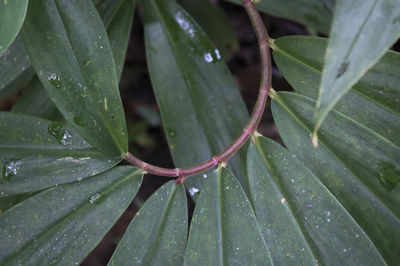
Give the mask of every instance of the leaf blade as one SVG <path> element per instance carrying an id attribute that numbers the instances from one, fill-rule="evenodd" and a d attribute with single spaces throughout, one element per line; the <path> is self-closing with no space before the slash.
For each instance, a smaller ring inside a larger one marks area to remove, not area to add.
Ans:
<path id="1" fill-rule="evenodd" d="M 186 195 L 182 184 L 175 185 L 173 181 L 169 181 L 156 191 L 146 202 L 141 208 L 132 221 L 109 262 L 108 265 L 124 265 L 128 264 L 153 265 L 178 265 L 182 264 L 186 242 L 187 226 L 187 208 Z"/>
<path id="2" fill-rule="evenodd" d="M 0 2 L 0 59 L 3 54 L 7 49 L 10 44 L 14 41 L 18 34 L 21 28 L 24 21 L 27 10 L 28 4 L 28 0 L 16 0 L 10 1 L 6 0 Z"/>
<path id="3" fill-rule="evenodd" d="M 258 137 L 257 142 L 250 145 L 248 156 L 248 169 L 252 199 L 254 203 L 257 219 L 271 253 L 274 263 L 278 265 L 302 264 L 306 265 L 315 263 L 328 264 L 338 264 L 342 263 L 370 265 L 386 265 L 380 254 L 366 234 L 343 207 L 312 173 L 291 153 L 273 141 L 263 137 Z M 275 218 L 280 217 L 278 222 Z"/>
<path id="4" fill-rule="evenodd" d="M 120 161 L 120 158 L 112 159 L 87 144 L 71 127 L 59 122 L 53 122 L 21 114 L 9 112 L 0 112 L 0 123 L 2 129 L 0 133 L 0 161 L 1 165 L 0 196 L 4 196 L 37 190 L 91 176 L 108 169 L 112 167 Z M 29 130 L 25 130 L 28 126 Z"/>
<path id="5" fill-rule="evenodd" d="M 119 96 L 117 77 L 110 46 L 103 24 L 91 1 L 87 0 L 81 1 L 60 1 L 54 2 L 42 0 L 29 5 L 29 10 L 22 32 L 24 43 L 33 65 L 40 79 L 53 101 L 65 118 L 84 139 L 92 145 L 107 154 L 120 157 L 127 152 L 127 140 L 126 125 L 121 100 Z M 77 16 L 80 20 L 74 20 Z M 42 46 L 45 42 L 48 46 Z"/>
<path id="6" fill-rule="evenodd" d="M 234 81 L 225 64 L 221 59 L 219 52 L 214 46 L 204 32 L 190 16 L 187 12 L 173 1 L 165 1 L 154 0 L 143 2 L 145 33 L 146 52 L 153 89 L 160 109 L 164 130 L 174 162 L 177 167 L 187 167 L 202 162 L 223 151 L 241 132 L 248 120 L 248 113 Z M 248 186 L 245 182 L 245 153 L 242 148 L 227 166 L 232 168 L 246 190 Z M 191 186 L 199 188 L 204 180 L 200 174 L 189 178 L 186 182 Z"/>
<path id="7" fill-rule="evenodd" d="M 233 264 L 260 265 L 270 265 L 272 262 L 267 248 L 263 239 L 251 205 L 239 183 L 230 171 L 224 168 L 214 171 L 207 179 L 200 193 L 195 209 L 190 227 L 189 236 L 185 257 L 184 265 L 229 265 Z"/>
<path id="8" fill-rule="evenodd" d="M 350 213 L 374 243 L 387 263 L 398 263 L 399 258 L 395 255 L 399 237 L 398 232 L 392 229 L 400 225 L 400 215 L 398 207 L 400 203 L 398 180 L 396 182 L 396 171 L 399 172 L 400 150 L 398 146 L 379 137 L 374 132 L 355 121 L 336 111 L 332 111 L 320 130 L 320 144 L 318 148 L 313 149 L 309 140 L 309 135 L 313 128 L 313 106 L 315 102 L 309 98 L 291 93 L 278 93 L 273 102 L 273 113 L 278 129 L 285 144 L 321 181 Z"/>
<path id="9" fill-rule="evenodd" d="M 352 1 L 338 0 L 336 4 L 335 13 L 333 21 L 327 53 L 319 91 L 319 96 L 316 107 L 316 120 L 315 131 L 319 128 L 327 115 L 340 98 L 344 96 L 366 71 L 376 63 L 397 39 L 400 35 L 400 7 L 397 1 L 361 1 L 363 0 Z"/>
<path id="10" fill-rule="evenodd" d="M 0 234 L 0 260 L 3 265 L 28 264 L 43 264 L 56 263 L 62 265 L 68 265 L 80 263 L 98 243 L 126 209 L 138 190 L 141 182 L 142 174 L 132 167 L 126 166 L 116 168 L 97 177 L 91 178 L 84 181 L 52 188 L 40 193 L 8 210 L 0 216 L 0 223 L 2 227 Z"/>

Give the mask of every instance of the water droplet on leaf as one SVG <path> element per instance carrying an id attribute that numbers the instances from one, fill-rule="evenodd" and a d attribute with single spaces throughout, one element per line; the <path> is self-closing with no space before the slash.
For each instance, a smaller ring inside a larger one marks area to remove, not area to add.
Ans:
<path id="1" fill-rule="evenodd" d="M 64 128 L 62 123 L 53 121 L 49 124 L 48 129 L 49 134 L 55 137 L 58 143 L 65 145 L 69 145 L 72 144 L 72 137 L 70 133 Z"/>
<path id="2" fill-rule="evenodd" d="M 99 203 L 99 202 L 101 198 L 101 194 L 95 193 L 97 194 L 92 195 L 89 200 L 89 201 L 91 204 L 95 204 Z"/>
<path id="3" fill-rule="evenodd" d="M 195 187 L 191 187 L 189 190 L 189 194 L 192 196 L 193 196 L 200 191 L 199 189 Z"/>
<path id="4" fill-rule="evenodd" d="M 12 158 L 4 163 L 3 168 L 2 174 L 3 180 L 7 181 L 12 177 L 16 175 L 17 175 L 19 169 L 21 164 L 20 158 Z"/>
<path id="5" fill-rule="evenodd" d="M 61 86 L 61 78 L 59 73 L 52 73 L 49 77 L 48 75 L 48 80 L 51 84 L 57 88 L 60 88 Z"/>

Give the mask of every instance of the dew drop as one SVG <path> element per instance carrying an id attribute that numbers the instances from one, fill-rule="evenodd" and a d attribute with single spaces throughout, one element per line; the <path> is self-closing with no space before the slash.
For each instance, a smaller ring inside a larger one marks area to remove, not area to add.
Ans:
<path id="1" fill-rule="evenodd" d="M 203 56 L 204 60 L 208 63 L 211 63 L 213 61 L 213 57 L 212 57 L 211 53 L 205 53 Z"/>
<path id="2" fill-rule="evenodd" d="M 203 174 L 203 178 L 207 178 L 208 177 L 207 174 Z"/>
<path id="3" fill-rule="evenodd" d="M 16 175 L 17 175 L 19 169 L 21 164 L 20 158 L 12 158 L 4 163 L 3 168 L 2 174 L 3 180 L 7 181 L 11 179 L 10 178 Z"/>
<path id="4" fill-rule="evenodd" d="M 95 204 L 99 203 L 99 202 L 101 198 L 101 194 L 97 193 L 93 195 L 92 195 L 89 200 L 89 201 L 91 204 Z"/>
<path id="5" fill-rule="evenodd" d="M 195 187 L 191 187 L 189 190 L 189 194 L 192 196 L 193 196 L 199 192 L 200 190 L 199 189 Z"/>
<path id="6" fill-rule="evenodd" d="M 59 73 L 52 73 L 52 74 L 48 76 L 48 80 L 51 84 L 57 88 L 60 88 L 61 86 L 61 78 Z"/>
<path id="7" fill-rule="evenodd" d="M 216 49 L 214 50 L 217 60 L 221 59 L 221 57 L 220 53 L 218 49 Z"/>
<path id="8" fill-rule="evenodd" d="M 70 133 L 64 128 L 62 123 L 53 121 L 49 124 L 48 129 L 48 131 L 50 135 L 54 136 L 58 143 L 65 145 L 69 145 L 72 144 L 72 137 Z"/>

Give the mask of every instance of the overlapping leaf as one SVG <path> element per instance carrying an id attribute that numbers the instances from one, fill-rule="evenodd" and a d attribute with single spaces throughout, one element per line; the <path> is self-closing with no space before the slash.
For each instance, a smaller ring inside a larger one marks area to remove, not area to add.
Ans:
<path id="1" fill-rule="evenodd" d="M 229 59 L 232 55 L 232 50 L 237 49 L 239 45 L 235 32 L 228 18 L 224 12 L 217 6 L 210 1 L 198 0 L 178 0 L 177 2 L 192 16 L 201 27 L 216 46 L 218 49 L 223 59 Z"/>
<path id="2" fill-rule="evenodd" d="M 272 95 L 274 99 L 272 107 L 274 117 L 282 139 L 287 146 L 321 181 L 348 211 L 372 241 L 388 264 L 395 265 L 399 263 L 400 231 L 396 229 L 400 227 L 400 186 L 397 186 L 400 182 L 400 150 L 399 146 L 370 128 L 338 111 L 332 111 L 319 131 L 319 138 L 320 146 L 316 149 L 312 148 L 309 136 L 313 129 L 314 116 L 313 116 L 315 101 L 309 98 L 293 93 L 280 93 Z M 360 107 L 359 112 L 364 111 Z"/>
<path id="3" fill-rule="evenodd" d="M 400 147 L 400 91 L 398 69 L 400 69 L 400 54 L 389 50 L 376 65 L 369 70 L 337 104 L 334 109 L 357 121 Z M 299 36 L 291 36 L 277 39 L 274 43 L 274 59 L 280 71 L 297 92 L 312 98 L 316 100 L 318 96 L 318 88 L 321 77 L 325 50 L 327 46 L 327 39 L 315 37 Z"/>
<path id="4" fill-rule="evenodd" d="M 34 73 L 30 63 L 29 57 L 27 56 L 21 39 L 17 38 L 9 47 L 2 57 L 0 57 L 0 99 L 6 98 L 12 95 L 22 87 L 27 84 L 32 77 Z"/>
<path id="5" fill-rule="evenodd" d="M 210 174 L 201 191 L 196 205 L 191 224 L 185 259 L 185 265 L 268 265 L 272 264 L 268 251 L 250 203 L 245 194 L 241 186 L 231 172 L 225 168 L 221 168 L 216 170 Z"/>
<path id="6" fill-rule="evenodd" d="M 173 180 L 165 184 L 152 195 L 140 209 L 131 223 L 111 259 L 108 265 L 181 265 L 183 261 L 184 250 L 185 251 L 188 221 L 186 195 L 182 184 L 175 185 Z"/>
<path id="7" fill-rule="evenodd" d="M 364 73 L 378 61 L 400 36 L 400 2 L 396 0 L 381 1 L 377 0 L 372 1 L 356 0 L 351 1 L 345 0 L 337 0 L 330 36 L 319 92 L 316 114 L 316 130 L 321 125 L 327 114 L 344 94 L 348 92 L 352 86 L 358 81 Z"/>
<path id="8" fill-rule="evenodd" d="M 63 183 L 75 181 L 80 178 L 91 176 L 108 169 L 114 166 L 120 159 L 111 159 L 106 155 L 86 143 L 71 127 L 59 122 L 54 122 L 25 115 L 7 112 L 0 112 L 0 167 L 1 171 L 0 186 L 0 196 L 4 196 L 37 190 Z"/>
<path id="9" fill-rule="evenodd" d="M 48 265 L 52 264 L 63 265 L 78 265 L 100 241 L 107 232 L 123 213 L 133 199 L 141 184 L 142 172 L 132 167 L 117 167 L 98 176 L 77 183 L 63 185 L 46 190 L 24 201 L 0 215 L 0 225 L 2 229 L 0 233 L 0 265 Z"/>
<path id="10" fill-rule="evenodd" d="M 51 100 L 37 76 L 34 76 L 29 83 L 27 88 L 23 92 L 15 103 L 12 108 L 12 112 L 22 113 L 40 118 L 48 119 L 54 121 L 60 121 L 64 120 L 57 108 Z"/>
<path id="11" fill-rule="evenodd" d="M 153 0 L 143 2 L 146 50 L 151 80 L 155 94 L 160 110 L 166 135 L 175 165 L 179 167 L 186 167 L 206 160 L 225 149 L 241 132 L 248 119 L 247 111 L 236 85 L 226 65 L 221 59 L 221 55 L 197 23 L 175 1 Z M 238 155 L 233 158 L 230 165 L 246 189 L 245 178 L 245 151 L 239 151 Z M 199 188 L 203 180 L 202 177 L 191 177 L 186 182 L 191 186 Z"/>
<path id="12" fill-rule="evenodd" d="M 119 157 L 127 151 L 127 139 L 126 126 L 121 101 L 119 96 L 117 76 L 110 46 L 103 23 L 90 0 L 78 1 L 57 1 L 41 0 L 29 3 L 29 11 L 22 32 L 25 47 L 31 59 L 32 64 L 51 98 L 65 118 L 84 139 L 92 145 L 112 157 Z"/>
<path id="13" fill-rule="evenodd" d="M 276 143 L 266 138 L 258 138 L 256 143 L 250 145 L 248 156 L 248 166 L 249 184 L 257 218 L 265 240 L 270 250 L 272 259 L 276 265 L 311 265 L 315 263 L 325 265 L 384 265 L 385 263 L 377 250 L 367 235 L 329 191 L 324 186 L 294 155 Z"/>
<path id="14" fill-rule="evenodd" d="M 0 58 L 9 46 L 14 40 L 17 36 L 24 21 L 28 5 L 28 0 L 4 0 L 0 2 Z"/>
<path id="15" fill-rule="evenodd" d="M 257 9 L 263 12 L 276 16 L 291 20 L 304 25 L 325 34 L 329 34 L 330 25 L 332 17 L 332 3 L 326 3 L 330 1 L 314 0 L 297 0 L 285 1 L 284 3 L 280 0 L 260 0 L 258 1 L 253 1 Z M 239 4 L 241 4 L 242 0 L 227 0 L 227 1 Z"/>

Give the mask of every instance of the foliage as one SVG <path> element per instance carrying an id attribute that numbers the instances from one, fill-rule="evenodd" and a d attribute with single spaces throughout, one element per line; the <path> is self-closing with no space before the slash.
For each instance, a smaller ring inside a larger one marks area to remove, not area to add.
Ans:
<path id="1" fill-rule="evenodd" d="M 332 1 L 296 0 L 289 3 L 274 0 L 254 1 L 259 10 L 303 24 L 312 32 L 329 33 L 329 38 L 310 36 L 286 36 L 270 41 L 274 61 L 280 72 L 293 88 L 294 92 L 278 92 L 271 88 L 272 113 L 285 147 L 255 132 L 227 165 L 221 164 L 210 173 L 191 176 L 182 183 L 167 182 L 145 202 L 120 241 L 110 261 L 110 265 L 232 265 L 240 264 L 269 265 L 316 264 L 339 265 L 399 265 L 400 258 L 400 54 L 389 49 L 400 35 L 400 4 L 398 0 L 379 1 L 343 0 Z M 37 264 L 73 265 L 81 263 L 98 244 L 127 208 L 139 190 L 145 170 L 135 167 L 118 165 L 128 154 L 128 137 L 126 121 L 118 87 L 121 77 L 135 9 L 140 8 L 143 20 L 147 61 L 151 81 L 161 115 L 164 132 L 176 167 L 188 167 L 211 158 L 223 150 L 241 133 L 249 118 L 246 107 L 226 63 L 238 43 L 232 27 L 219 6 L 207 1 L 173 0 L 98 0 L 5 0 L 0 2 L 0 99 L 5 99 L 25 88 L 10 111 L 0 113 L 0 265 Z M 192 220 L 188 219 L 186 189 L 196 202 Z"/>

